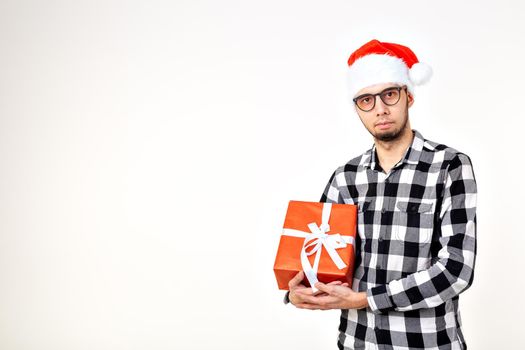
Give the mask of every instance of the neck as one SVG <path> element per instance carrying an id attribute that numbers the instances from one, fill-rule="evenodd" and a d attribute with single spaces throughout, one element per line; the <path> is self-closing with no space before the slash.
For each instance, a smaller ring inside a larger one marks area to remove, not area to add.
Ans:
<path id="1" fill-rule="evenodd" d="M 388 173 L 393 166 L 399 162 L 412 142 L 414 136 L 409 124 L 408 123 L 401 135 L 397 139 L 389 141 L 382 141 L 375 138 L 374 139 L 375 144 L 379 163 L 385 172 Z"/>

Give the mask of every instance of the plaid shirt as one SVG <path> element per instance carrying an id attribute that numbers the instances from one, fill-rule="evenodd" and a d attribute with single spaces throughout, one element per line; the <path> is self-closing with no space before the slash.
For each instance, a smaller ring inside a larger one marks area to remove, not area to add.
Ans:
<path id="1" fill-rule="evenodd" d="M 375 147 L 338 168 L 331 177 L 321 198 L 321 202 L 358 204 L 358 236 L 356 242 L 356 264 L 352 289 L 359 292 L 366 291 L 369 308 L 357 310 L 342 310 L 340 321 L 338 344 L 340 349 L 467 349 L 461 329 L 461 319 L 458 305 L 459 295 L 472 284 L 476 252 L 476 182 L 469 156 L 449 147 L 424 139 L 418 131 L 413 130 L 414 140 L 402 159 L 386 175 L 378 162 Z"/>

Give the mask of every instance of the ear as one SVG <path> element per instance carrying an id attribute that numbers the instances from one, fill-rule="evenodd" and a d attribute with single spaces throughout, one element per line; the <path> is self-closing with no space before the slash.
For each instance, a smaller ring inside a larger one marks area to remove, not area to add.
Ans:
<path id="1" fill-rule="evenodd" d="M 408 106 L 409 108 L 413 105 L 414 101 L 414 97 L 411 93 L 407 91 L 408 101 Z"/>

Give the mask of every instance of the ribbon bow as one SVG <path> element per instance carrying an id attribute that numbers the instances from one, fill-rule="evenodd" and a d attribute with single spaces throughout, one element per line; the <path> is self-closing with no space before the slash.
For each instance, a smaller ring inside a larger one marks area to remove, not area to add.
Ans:
<path id="1" fill-rule="evenodd" d="M 329 235 L 326 232 L 330 231 L 329 221 L 332 204 L 324 202 L 322 212 L 322 222 L 319 227 L 315 222 L 308 224 L 309 232 L 291 229 L 283 229 L 283 235 L 305 238 L 301 252 L 301 264 L 307 278 L 314 292 L 318 290 L 314 284 L 318 282 L 317 273 L 323 245 L 328 253 L 331 259 L 340 270 L 347 266 L 336 251 L 336 249 L 344 248 L 349 244 L 354 244 L 354 238 L 351 236 L 345 236 L 338 233 Z M 316 253 L 313 266 L 310 264 L 308 256 Z"/>

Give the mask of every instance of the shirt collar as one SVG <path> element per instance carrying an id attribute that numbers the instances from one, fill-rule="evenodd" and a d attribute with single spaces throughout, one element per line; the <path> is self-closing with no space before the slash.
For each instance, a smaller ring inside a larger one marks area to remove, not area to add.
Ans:
<path id="1" fill-rule="evenodd" d="M 417 130 L 413 129 L 414 137 L 411 144 L 407 149 L 402 159 L 394 167 L 404 163 L 409 164 L 417 164 L 419 161 L 423 147 L 425 141 L 422 135 Z M 377 164 L 377 155 L 375 142 L 371 149 L 366 152 L 364 157 L 362 165 L 367 168 L 378 169 Z"/>

